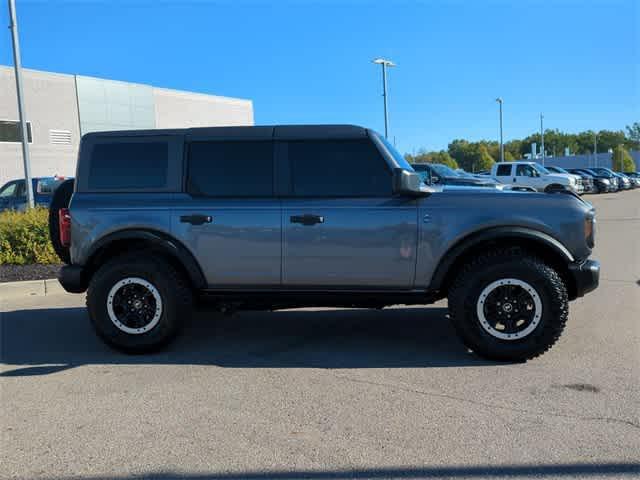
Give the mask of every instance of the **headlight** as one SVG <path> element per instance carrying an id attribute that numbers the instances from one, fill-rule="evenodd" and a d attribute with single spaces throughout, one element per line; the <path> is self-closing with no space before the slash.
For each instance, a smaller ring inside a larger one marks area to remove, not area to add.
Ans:
<path id="1" fill-rule="evenodd" d="M 610 183 L 611 182 L 607 179 L 600 179 L 600 182 L 606 185 L 609 185 Z"/>
<path id="2" fill-rule="evenodd" d="M 576 184 L 576 180 L 572 177 L 569 177 L 569 183 L 570 185 L 574 185 Z"/>

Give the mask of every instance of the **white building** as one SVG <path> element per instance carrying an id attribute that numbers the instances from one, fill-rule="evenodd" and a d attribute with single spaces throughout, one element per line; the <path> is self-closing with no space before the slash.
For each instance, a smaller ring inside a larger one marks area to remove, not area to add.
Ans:
<path id="1" fill-rule="evenodd" d="M 76 75 L 71 75 L 23 69 L 23 82 L 26 116 L 28 123 L 32 176 L 74 175 L 78 146 L 81 135 L 93 131 L 162 128 L 179 128 L 203 126 L 237 126 L 254 124 L 252 100 L 223 97 L 154 87 L 149 85 L 129 83 Z M 20 141 L 14 67 L 0 66 L 0 185 L 11 179 L 23 177 L 23 165 Z"/>

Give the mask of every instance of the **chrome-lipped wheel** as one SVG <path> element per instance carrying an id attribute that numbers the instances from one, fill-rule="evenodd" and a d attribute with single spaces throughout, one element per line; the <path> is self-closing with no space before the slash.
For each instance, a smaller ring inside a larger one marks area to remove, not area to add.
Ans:
<path id="1" fill-rule="evenodd" d="M 538 292 L 528 283 L 518 279 L 508 278 L 495 281 L 490 284 L 481 292 L 476 305 L 477 316 L 483 329 L 492 336 L 502 340 L 517 340 L 525 337 L 535 330 L 542 317 L 542 303 Z"/>
<path id="2" fill-rule="evenodd" d="M 133 335 L 146 333 L 155 327 L 160 320 L 162 313 L 162 300 L 156 286 L 141 278 L 131 277 L 120 280 L 112 287 L 107 296 L 107 310 L 110 319 L 116 327 L 122 331 Z"/>

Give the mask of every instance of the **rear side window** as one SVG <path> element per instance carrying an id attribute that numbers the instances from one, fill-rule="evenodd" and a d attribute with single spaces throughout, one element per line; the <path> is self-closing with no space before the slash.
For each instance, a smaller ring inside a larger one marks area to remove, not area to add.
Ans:
<path id="1" fill-rule="evenodd" d="M 320 197 L 366 197 L 391 196 L 392 190 L 391 173 L 384 160 L 371 141 L 364 139 L 352 140 L 292 141 L 288 143 L 288 156 L 291 167 L 293 193 L 297 196 Z"/>
<path id="2" fill-rule="evenodd" d="M 496 176 L 510 176 L 512 167 L 511 165 L 504 165 L 504 164 L 498 166 Z"/>
<path id="3" fill-rule="evenodd" d="M 191 195 L 218 197 L 269 197 L 274 195 L 274 166 L 273 141 L 213 141 L 211 142 L 194 142 L 189 145 L 187 190 Z"/>
<path id="4" fill-rule="evenodd" d="M 88 187 L 92 190 L 119 190 L 123 189 L 162 190 L 167 188 L 169 148 L 167 142 L 158 141 L 146 142 L 125 141 L 110 143 L 97 143 L 93 147 L 88 178 Z"/>

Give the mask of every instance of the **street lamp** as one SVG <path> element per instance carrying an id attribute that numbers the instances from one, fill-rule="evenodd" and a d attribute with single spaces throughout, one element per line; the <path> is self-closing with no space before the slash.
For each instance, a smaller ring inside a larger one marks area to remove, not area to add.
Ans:
<path id="1" fill-rule="evenodd" d="M 13 49 L 15 78 L 16 84 L 18 114 L 20 127 L 24 170 L 27 199 L 27 205 L 30 209 L 34 207 L 34 198 L 30 167 L 30 159 L 28 141 L 28 133 L 24 102 L 22 79 L 21 75 L 22 71 L 20 51 L 18 30 L 15 4 L 15 0 L 8 0 L 9 18 Z"/>
<path id="2" fill-rule="evenodd" d="M 499 103 L 499 113 L 500 135 L 500 161 L 504 163 L 504 155 L 503 132 L 503 98 L 499 97 L 495 99 L 497 100 L 495 101 Z"/>
<path id="3" fill-rule="evenodd" d="M 387 67 L 395 67 L 396 65 L 392 61 L 382 58 L 377 58 L 372 61 L 374 64 L 378 64 L 382 66 L 383 95 L 384 105 L 384 120 L 385 134 L 385 138 L 388 138 L 388 124 L 387 101 Z"/>
<path id="4" fill-rule="evenodd" d="M 544 167 L 545 163 L 545 154 L 544 139 L 543 118 L 544 118 L 542 113 L 540 113 L 540 122 L 541 142 L 542 164 Z"/>

